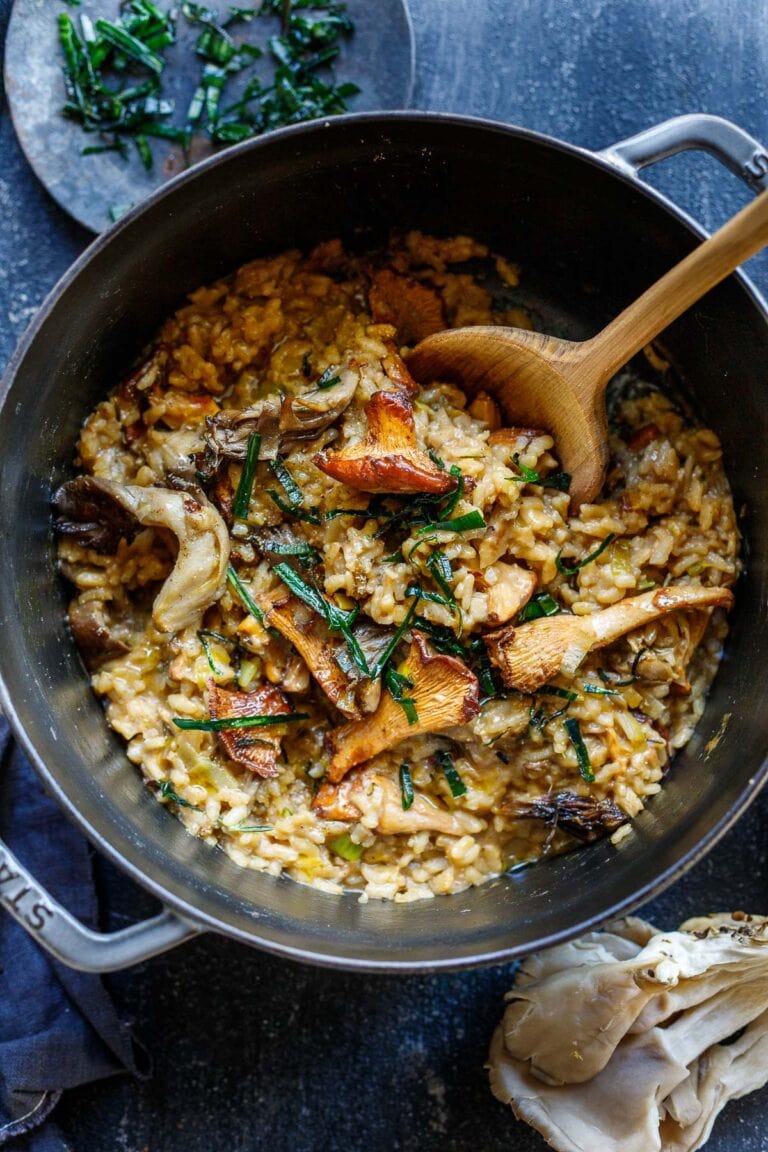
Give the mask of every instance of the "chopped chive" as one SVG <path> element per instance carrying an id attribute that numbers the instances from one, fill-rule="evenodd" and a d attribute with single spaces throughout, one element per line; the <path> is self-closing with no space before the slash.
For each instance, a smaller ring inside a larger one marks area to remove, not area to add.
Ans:
<path id="1" fill-rule="evenodd" d="M 455 489 L 448 497 L 440 511 L 440 516 L 441 520 L 446 521 L 450 519 L 454 511 L 464 494 L 465 488 L 465 479 L 459 468 L 455 465 L 451 465 L 449 469 L 449 475 L 455 478 L 457 482 Z"/>
<path id="2" fill-rule="evenodd" d="M 401 549 L 399 549 L 385 557 L 382 558 L 381 562 L 389 564 L 393 563 L 406 562 Z"/>
<path id="3" fill-rule="evenodd" d="M 471 512 L 454 519 L 441 521 L 429 522 L 417 530 L 416 535 L 422 536 L 426 533 L 435 533 L 441 531 L 455 532 L 457 533 L 485 528 L 486 524 L 481 512 L 476 509 Z"/>
<path id="4" fill-rule="evenodd" d="M 159 75 L 163 70 L 165 63 L 162 57 L 151 51 L 143 42 L 132 35 L 126 29 L 100 18 L 95 21 L 95 28 L 102 38 L 125 55 L 133 59 L 151 71 Z"/>
<path id="5" fill-rule="evenodd" d="M 228 643 L 228 639 L 219 633 L 208 630 L 202 630 L 197 632 L 197 636 L 202 646 L 210 668 L 214 675 L 220 674 L 222 670 L 215 664 L 210 647 L 209 638 L 212 638 L 222 643 Z"/>
<path id="6" fill-rule="evenodd" d="M 445 471 L 445 464 L 441 457 L 431 448 L 427 450 L 428 456 L 440 471 Z"/>
<path id="7" fill-rule="evenodd" d="M 455 604 L 455 597 L 450 582 L 454 577 L 450 560 L 442 551 L 437 550 L 432 552 L 427 561 L 426 566 L 435 582 L 450 602 Z"/>
<path id="8" fill-rule="evenodd" d="M 364 850 L 363 845 L 355 843 L 351 838 L 349 833 L 343 833 L 330 841 L 329 846 L 334 853 L 350 862 L 355 862 L 360 859 Z"/>
<path id="9" fill-rule="evenodd" d="M 637 678 L 636 674 L 631 674 L 628 678 L 622 679 L 618 679 L 616 674 L 602 668 L 597 668 L 597 676 L 602 680 L 605 685 L 615 688 L 619 688 L 629 686 L 636 682 Z"/>
<path id="10" fill-rule="evenodd" d="M 396 630 L 386 648 L 376 662 L 371 672 L 371 678 L 375 679 L 379 677 L 393 655 L 405 632 L 411 624 L 420 598 L 416 596 L 409 608 L 403 620 Z"/>
<path id="11" fill-rule="evenodd" d="M 399 777 L 402 799 L 402 806 L 403 810 L 408 810 L 413 804 L 415 797 L 410 768 L 408 764 L 404 762 L 399 766 Z"/>
<path id="12" fill-rule="evenodd" d="M 270 461 L 270 468 L 274 475 L 286 493 L 289 502 L 292 508 L 302 505 L 304 501 L 304 497 L 301 490 L 283 461 L 280 457 L 276 457 L 274 460 Z"/>
<path id="13" fill-rule="evenodd" d="M 249 613 L 260 623 L 264 624 L 265 619 L 263 611 L 259 608 L 242 582 L 233 567 L 229 565 L 227 571 L 227 580 L 234 589 Z"/>
<path id="14" fill-rule="evenodd" d="M 583 687 L 584 692 L 592 695 L 609 696 L 616 696 L 620 694 L 616 688 L 612 688 L 589 684 L 585 684 Z"/>
<path id="15" fill-rule="evenodd" d="M 562 574 L 568 576 L 574 575 L 585 566 L 599 557 L 615 538 L 615 533 L 609 533 L 595 550 L 571 567 L 566 566 L 561 560 L 562 548 L 556 557 L 556 566 L 558 571 Z"/>
<path id="16" fill-rule="evenodd" d="M 214 731 L 260 727 L 278 726 L 283 724 L 309 719 L 309 714 L 297 712 L 277 715 L 267 715 L 236 717 L 227 717 L 216 719 L 198 720 L 180 717 L 173 717 L 172 721 L 175 726 L 184 730 Z"/>
<path id="17" fill-rule="evenodd" d="M 344 515 L 364 516 L 368 514 L 368 506 L 358 509 L 352 508 L 339 508 L 333 509 L 325 513 L 323 519 L 327 521 L 334 519 L 339 516 Z"/>
<path id="18" fill-rule="evenodd" d="M 541 486 L 555 489 L 569 493 L 572 479 L 571 474 L 561 471 L 542 478 L 539 482 Z"/>
<path id="19" fill-rule="evenodd" d="M 520 474 L 511 478 L 513 482 L 538 484 L 541 482 L 539 472 L 521 464 L 519 453 L 515 453 L 512 458 L 511 465 L 515 467 Z"/>
<path id="20" fill-rule="evenodd" d="M 542 592 L 535 595 L 524 607 L 518 615 L 518 622 L 522 623 L 546 616 L 552 616 L 562 611 L 560 606 L 548 592 Z"/>
<path id="21" fill-rule="evenodd" d="M 273 830 L 273 825 L 270 824 L 252 825 L 241 824 L 243 825 L 225 826 L 227 831 L 240 832 L 240 833 L 259 832 L 268 832 Z"/>
<path id="22" fill-rule="evenodd" d="M 494 672 L 487 649 L 482 636 L 478 636 L 471 639 L 468 646 L 472 658 L 471 663 L 478 680 L 484 699 L 496 698 L 501 694 L 497 685 Z M 462 653 L 465 659 L 467 653 Z"/>
<path id="23" fill-rule="evenodd" d="M 592 782 L 595 778 L 591 765 L 589 753 L 581 733 L 579 720 L 572 718 L 564 721 L 564 726 L 576 752 L 579 771 L 582 778 L 587 782 Z"/>
<path id="24" fill-rule="evenodd" d="M 321 375 L 315 383 L 314 387 L 318 389 L 323 390 L 330 388 L 336 385 L 340 382 L 341 378 L 330 366 Z"/>
<path id="25" fill-rule="evenodd" d="M 293 556 L 297 558 L 302 567 L 308 568 L 316 566 L 320 561 L 320 552 L 305 540 L 297 540 L 293 542 L 260 542 L 256 544 L 260 551 L 275 555 L 282 555 Z"/>
<path id="26" fill-rule="evenodd" d="M 248 435 L 246 454 L 232 508 L 232 514 L 235 519 L 242 520 L 247 518 L 261 445 L 261 436 L 257 431 Z"/>
<path id="27" fill-rule="evenodd" d="M 467 788 L 463 780 L 450 755 L 447 751 L 441 750 L 436 753 L 436 759 L 442 770 L 449 785 L 451 793 L 454 798 L 459 798 L 467 793 Z"/>
<path id="28" fill-rule="evenodd" d="M 578 699 L 578 693 L 574 691 L 562 688 L 555 685 L 545 685 L 535 690 L 534 694 L 555 696 L 566 700 L 572 702 Z"/>
<path id="29" fill-rule="evenodd" d="M 200 808 L 179 796 L 169 781 L 166 780 L 158 782 L 158 791 L 163 800 L 168 800 L 176 804 L 181 807 L 185 807 L 200 812 Z"/>
<path id="30" fill-rule="evenodd" d="M 413 689 L 413 683 L 405 676 L 388 666 L 383 671 L 383 682 L 392 697 L 402 708 L 410 725 L 418 724 L 418 713 L 416 703 L 413 698 L 405 696 L 405 692 Z"/>
<path id="31" fill-rule="evenodd" d="M 352 631 L 352 624 L 357 613 L 357 609 L 347 612 L 338 607 L 305 581 L 286 563 L 278 563 L 273 570 L 294 594 L 323 618 L 331 631 L 341 633 L 351 656 L 358 670 L 366 677 L 371 674 L 364 654 Z"/>
<path id="32" fill-rule="evenodd" d="M 272 489 L 268 489 L 267 493 L 280 510 L 284 514 L 314 525 L 319 525 L 323 522 L 317 512 L 304 509 L 286 501 L 282 498 L 278 492 Z"/>
<path id="33" fill-rule="evenodd" d="M 307 380 L 311 375 L 311 353 L 308 351 L 304 353 L 302 360 L 302 374 Z"/>

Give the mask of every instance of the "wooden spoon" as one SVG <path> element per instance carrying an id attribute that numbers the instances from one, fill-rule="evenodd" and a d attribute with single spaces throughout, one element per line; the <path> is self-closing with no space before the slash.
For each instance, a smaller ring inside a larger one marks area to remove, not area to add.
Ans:
<path id="1" fill-rule="evenodd" d="M 563 469 L 571 474 L 571 509 L 593 500 L 601 489 L 608 459 L 607 428 L 604 394 L 608 381 L 631 357 L 743 262 L 768 244 L 768 190 L 741 211 L 667 273 L 593 338 L 579 343 L 533 332 L 498 326 L 476 326 L 443 331 L 423 339 L 408 357 L 408 368 L 421 383 L 441 378 L 458 381 L 471 395 L 483 389 L 495 397 L 509 423 L 543 428 L 552 433 Z"/>

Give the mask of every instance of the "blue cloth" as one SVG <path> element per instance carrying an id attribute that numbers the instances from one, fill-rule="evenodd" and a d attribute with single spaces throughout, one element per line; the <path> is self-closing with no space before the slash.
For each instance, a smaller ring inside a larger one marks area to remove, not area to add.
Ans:
<path id="1" fill-rule="evenodd" d="M 69 1147 L 49 1115 L 65 1089 L 125 1071 L 141 1074 L 142 1055 L 120 1018 L 100 976 L 74 972 L 48 957 L 7 913 L 0 909 L 0 1145 L 4 1152 L 65 1152 Z M 0 716 L 0 837 L 50 894 L 89 927 L 98 928 L 98 910 L 93 880 L 91 851 L 86 841 L 65 819 L 13 741 L 6 720 Z"/>

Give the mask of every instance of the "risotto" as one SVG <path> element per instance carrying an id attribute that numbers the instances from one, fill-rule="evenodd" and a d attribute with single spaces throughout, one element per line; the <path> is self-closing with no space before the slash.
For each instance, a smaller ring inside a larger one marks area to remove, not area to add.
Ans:
<path id="1" fill-rule="evenodd" d="M 339 892 L 404 901 L 461 891 L 523 863 L 608 835 L 621 838 L 693 731 L 719 661 L 738 562 L 738 532 L 717 436 L 690 419 L 663 389 L 626 372 L 610 386 L 611 462 L 601 498 L 569 512 L 569 477 L 558 467 L 557 446 L 544 429 L 508 427 L 492 395 L 469 396 L 441 381 L 415 382 L 407 370 L 407 348 L 443 326 L 500 323 L 531 328 L 531 317 L 514 303 L 518 269 L 465 236 L 445 240 L 412 233 L 393 238 L 386 251 L 359 257 L 330 241 L 306 256 L 294 251 L 250 262 L 227 279 L 201 289 L 164 325 L 136 371 L 87 417 L 78 443 L 77 476 L 55 495 L 61 569 L 76 591 L 68 617 L 112 726 L 159 801 L 172 809 L 190 833 L 221 847 L 239 864 Z"/>

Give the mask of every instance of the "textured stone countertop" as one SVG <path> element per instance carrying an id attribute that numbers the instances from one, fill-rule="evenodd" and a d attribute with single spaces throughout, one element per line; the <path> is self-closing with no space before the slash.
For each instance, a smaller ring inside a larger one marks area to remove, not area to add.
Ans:
<path id="1" fill-rule="evenodd" d="M 465 1152 L 537 1152 L 545 1144 L 490 1096 L 482 1062 L 511 977 L 507 967 L 447 975 L 388 978 L 313 970 L 210 935 L 112 979 L 116 994 L 125 1002 L 154 1061 L 154 1078 L 140 1083 L 122 1077 L 68 1094 L 55 1115 L 78 1152 L 252 1152 L 268 1148 L 280 1152 Z M 414 106 L 490 116 L 597 149 L 680 112 L 702 111 L 724 115 L 768 143 L 768 25 L 762 0 L 498 0 L 410 0 L 418 49 Z M 90 238 L 44 194 L 17 148 L 4 101 L 0 107 L 0 359 L 4 362 L 46 292 Z M 707 857 L 642 913 L 668 929 L 694 913 L 730 908 L 768 910 L 768 796 L 764 796 Z M 743 186 L 712 159 L 698 154 L 667 160 L 648 174 L 651 181 L 711 228 L 749 198 Z M 708 1146 L 714 1152 L 767 1152 L 768 1089 L 729 1106 Z M 151 910 L 149 898 L 105 865 L 101 874 L 120 925 Z M 768 291 L 768 265 L 764 257 L 751 265 L 759 287 Z M 0 32 L 5 32 L 10 2 L 0 0 Z"/>

